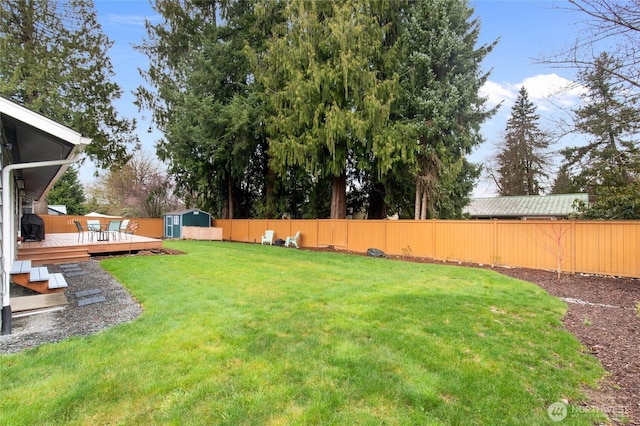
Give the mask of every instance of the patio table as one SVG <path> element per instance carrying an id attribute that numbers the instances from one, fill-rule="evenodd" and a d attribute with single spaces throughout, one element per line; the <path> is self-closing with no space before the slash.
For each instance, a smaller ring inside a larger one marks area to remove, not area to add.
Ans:
<path id="1" fill-rule="evenodd" d="M 96 241 L 108 241 L 109 239 L 109 234 L 107 226 L 107 224 L 101 223 L 97 227 L 98 223 L 90 225 L 88 227 L 91 231 L 95 233 L 96 237 Z"/>
<path id="2" fill-rule="evenodd" d="M 101 224 L 101 225 L 100 229 L 95 232 L 97 232 L 97 236 L 96 240 L 99 241 L 109 241 L 109 232 L 105 225 Z"/>

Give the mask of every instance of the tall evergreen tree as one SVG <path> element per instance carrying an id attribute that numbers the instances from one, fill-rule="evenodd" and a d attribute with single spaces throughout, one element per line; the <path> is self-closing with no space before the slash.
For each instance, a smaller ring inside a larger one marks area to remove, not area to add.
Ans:
<path id="1" fill-rule="evenodd" d="M 104 35 L 97 21 L 92 0 L 16 0 L 0 3 L 0 95 L 7 97 L 18 103 L 76 130 L 94 141 L 86 149 L 86 154 L 103 167 L 115 167 L 124 163 L 131 157 L 127 147 L 137 147 L 139 141 L 134 133 L 135 121 L 119 117 L 112 103 L 122 95 L 119 85 L 110 80 L 115 75 L 107 52 L 113 43 Z"/>
<path id="2" fill-rule="evenodd" d="M 484 108 L 485 100 L 479 96 L 479 90 L 489 76 L 481 71 L 481 62 L 494 47 L 495 42 L 476 47 L 480 29 L 479 21 L 472 18 L 473 10 L 465 0 L 422 0 L 415 3 L 401 38 L 403 45 L 401 72 L 402 95 L 400 101 L 401 114 L 411 125 L 410 138 L 417 141 L 413 149 L 415 164 L 413 171 L 415 194 L 415 219 L 425 219 L 429 217 L 459 217 L 480 170 L 465 159 L 472 149 L 482 141 L 479 125 L 494 113 Z"/>
<path id="3" fill-rule="evenodd" d="M 539 195 L 542 190 L 542 179 L 547 178 L 549 165 L 548 156 L 549 138 L 539 127 L 539 116 L 536 112 L 536 107 L 529 99 L 527 90 L 522 86 L 512 108 L 510 117 L 507 122 L 503 146 L 497 155 L 498 168 L 494 179 L 501 195 Z"/>
<path id="4" fill-rule="evenodd" d="M 49 205 L 62 205 L 66 206 L 68 214 L 75 215 L 83 215 L 87 213 L 85 204 L 86 200 L 84 189 L 78 178 L 78 171 L 73 167 L 69 167 L 47 194 L 46 198 Z"/>
<path id="5" fill-rule="evenodd" d="M 259 51 L 278 15 L 278 4 L 261 14 L 255 13 L 256 3 L 249 1 L 214 1 L 210 2 L 159 0 L 153 8 L 164 17 L 164 21 L 155 25 L 148 23 L 148 39 L 138 48 L 149 57 L 149 68 L 142 73 L 150 87 L 140 87 L 138 91 L 138 104 L 153 111 L 155 124 L 163 131 L 164 138 L 157 143 L 158 156 L 169 163 L 171 174 L 175 177 L 179 191 L 189 204 L 211 211 L 224 218 L 247 217 L 257 210 L 268 216 L 275 214 L 257 205 L 255 199 L 263 199 L 263 194 L 273 188 L 273 180 L 266 161 L 267 146 L 263 128 L 263 105 L 257 93 L 249 58 L 245 46 Z"/>
<path id="6" fill-rule="evenodd" d="M 621 211 L 620 219 L 639 218 L 640 194 L 636 191 L 640 177 L 640 156 L 638 135 L 640 130 L 640 108 L 638 95 L 632 98 L 622 84 L 617 82 L 608 70 L 615 66 L 614 61 L 608 54 L 602 53 L 597 61 L 595 67 L 582 71 L 578 76 L 588 90 L 583 97 L 583 105 L 576 110 L 576 130 L 588 136 L 590 141 L 583 146 L 564 149 L 565 164 L 573 174 L 575 183 L 585 192 L 593 188 L 599 200 L 592 206 L 583 208 L 587 217 L 613 218 L 613 211 Z M 616 205 L 616 199 L 619 205 L 614 210 L 607 206 Z"/>
<path id="7" fill-rule="evenodd" d="M 398 84 L 397 76 L 381 72 L 381 68 L 389 62 L 390 49 L 384 45 L 387 28 L 376 19 L 374 9 L 381 5 L 371 1 L 360 2 L 353 0 L 338 2 L 292 0 L 287 3 L 286 11 L 287 21 L 280 25 L 258 72 L 259 81 L 264 85 L 266 97 L 272 112 L 268 118 L 269 150 L 272 165 L 281 174 L 293 166 L 300 166 L 319 179 L 331 178 L 331 218 L 345 218 L 346 211 L 347 170 L 367 167 L 373 161 L 381 175 L 391 168 L 401 149 L 396 142 L 402 140 L 395 127 L 389 122 L 390 110 Z"/>
<path id="8" fill-rule="evenodd" d="M 559 169 L 554 181 L 551 191 L 552 194 L 569 194 L 579 192 L 580 190 L 575 184 L 572 177 L 567 169 L 566 165 L 562 165 Z"/>

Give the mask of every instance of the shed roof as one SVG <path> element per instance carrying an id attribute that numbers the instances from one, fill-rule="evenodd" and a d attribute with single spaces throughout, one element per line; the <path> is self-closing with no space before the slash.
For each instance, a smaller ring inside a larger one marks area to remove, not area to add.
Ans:
<path id="1" fill-rule="evenodd" d="M 571 214 L 576 212 L 574 205 L 574 201 L 578 200 L 588 203 L 588 194 L 584 193 L 576 193 L 574 194 L 544 195 L 540 196 L 502 196 L 490 198 L 478 198 L 472 199 L 470 203 L 463 211 L 473 217 L 481 218 L 530 217 L 566 217 Z"/>
<path id="2" fill-rule="evenodd" d="M 210 216 L 211 216 L 211 214 L 202 210 L 193 208 L 194 209 L 186 209 L 169 212 L 165 213 L 164 216 L 171 215 L 181 215 L 193 212 L 198 212 L 206 214 Z"/>

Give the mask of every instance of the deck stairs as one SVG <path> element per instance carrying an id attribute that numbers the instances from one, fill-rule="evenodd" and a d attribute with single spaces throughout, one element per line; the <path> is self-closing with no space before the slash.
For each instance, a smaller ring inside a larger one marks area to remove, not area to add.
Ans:
<path id="1" fill-rule="evenodd" d="M 29 260 L 35 265 L 69 263 L 82 262 L 90 260 L 90 255 L 87 249 L 83 247 L 30 247 L 32 248 L 21 247 L 18 251 L 18 260 Z"/>
<path id="2" fill-rule="evenodd" d="M 16 284 L 42 294 L 59 293 L 64 291 L 68 285 L 64 277 L 61 273 L 50 273 L 46 267 L 33 267 L 31 260 L 18 260 L 14 262 L 10 271 L 11 281 Z"/>

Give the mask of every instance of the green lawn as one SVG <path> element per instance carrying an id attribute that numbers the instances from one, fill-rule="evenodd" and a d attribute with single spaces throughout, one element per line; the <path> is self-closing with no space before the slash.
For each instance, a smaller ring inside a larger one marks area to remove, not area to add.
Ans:
<path id="1" fill-rule="evenodd" d="M 579 402 L 583 385 L 593 385 L 604 372 L 596 360 L 584 354 L 578 341 L 561 327 L 565 305 L 535 286 L 485 270 L 410 263 L 348 255 L 234 243 L 174 241 L 164 246 L 185 251 L 186 255 L 116 258 L 103 261 L 103 267 L 116 276 L 145 307 L 139 319 L 87 338 L 77 338 L 0 358 L 0 424 L 172 424 L 285 425 L 289 424 L 490 425 L 551 424 L 546 407 L 562 399 Z M 562 424 L 591 424 L 594 417 L 569 409 L 569 416 Z"/>

